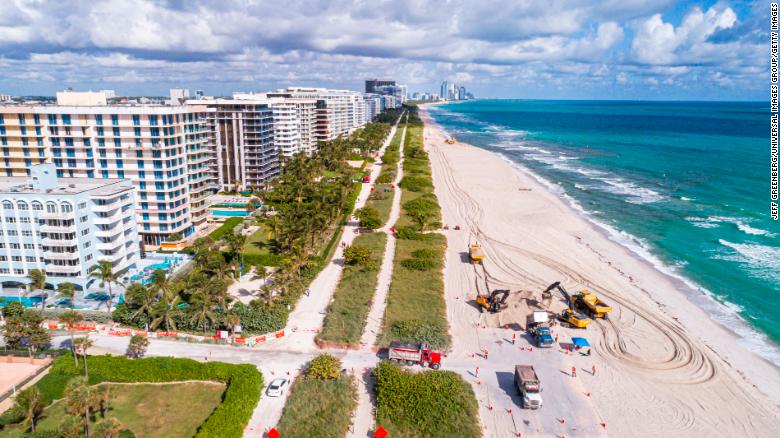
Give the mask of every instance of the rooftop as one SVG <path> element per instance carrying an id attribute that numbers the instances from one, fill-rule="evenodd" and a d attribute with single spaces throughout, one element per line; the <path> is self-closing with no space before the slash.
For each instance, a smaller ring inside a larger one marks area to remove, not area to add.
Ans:
<path id="1" fill-rule="evenodd" d="M 133 189 L 131 181 L 127 179 L 119 179 L 113 178 L 101 179 L 79 178 L 58 178 L 55 187 L 48 189 L 34 187 L 32 177 L 0 177 L 0 194 L 37 194 L 56 195 L 72 195 L 89 192 L 93 195 L 104 196 L 108 196 L 117 194 L 121 192 Z"/>

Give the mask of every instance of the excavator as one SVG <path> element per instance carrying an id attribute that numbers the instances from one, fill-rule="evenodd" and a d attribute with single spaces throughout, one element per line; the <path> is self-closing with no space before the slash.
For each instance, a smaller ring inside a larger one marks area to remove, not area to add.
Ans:
<path id="1" fill-rule="evenodd" d="M 545 295 L 549 295 L 553 289 L 557 289 L 567 301 L 569 308 L 565 309 L 558 317 L 561 321 L 563 326 L 567 326 L 577 328 L 586 328 L 592 320 L 584 314 L 572 309 L 576 305 L 573 301 L 571 296 L 559 282 L 555 282 L 548 287 L 543 293 L 543 300 Z"/>
<path id="2" fill-rule="evenodd" d="M 480 307 L 480 311 L 483 312 L 487 310 L 491 313 L 497 313 L 509 307 L 506 303 L 511 290 L 505 289 L 501 290 L 495 290 L 490 294 L 482 294 L 478 295 L 475 301 Z"/>

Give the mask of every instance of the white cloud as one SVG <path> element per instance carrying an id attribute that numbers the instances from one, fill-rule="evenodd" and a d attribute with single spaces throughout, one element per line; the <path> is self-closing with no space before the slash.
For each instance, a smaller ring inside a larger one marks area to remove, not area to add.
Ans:
<path id="1" fill-rule="evenodd" d="M 637 60 L 646 64 L 673 64 L 679 62 L 701 61 L 701 57 L 718 49 L 713 44 L 708 42 L 708 38 L 721 29 L 731 28 L 737 22 L 737 16 L 731 8 L 720 9 L 713 6 L 706 13 L 697 7 L 687 15 L 676 29 L 672 24 L 663 21 L 661 14 L 656 14 L 641 23 L 632 44 L 632 50 Z"/>

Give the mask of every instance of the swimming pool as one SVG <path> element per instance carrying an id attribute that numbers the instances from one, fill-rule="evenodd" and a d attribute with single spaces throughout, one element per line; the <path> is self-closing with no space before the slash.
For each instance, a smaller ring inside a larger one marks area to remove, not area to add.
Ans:
<path id="1" fill-rule="evenodd" d="M 247 203 L 245 203 L 224 202 L 215 205 L 212 207 L 245 207 Z M 260 203 L 259 203 L 252 204 L 256 207 L 260 207 L 262 204 Z"/>
<path id="2" fill-rule="evenodd" d="M 236 210 L 213 210 L 212 209 L 211 214 L 215 216 L 220 216 L 237 217 L 246 216 L 250 213 L 246 211 Z"/>
<path id="3" fill-rule="evenodd" d="M 32 307 L 39 306 L 41 301 L 40 297 L 28 297 L 6 296 L 0 296 L 0 307 L 3 307 L 7 305 L 12 302 L 20 302 L 23 306 L 28 307 Z"/>

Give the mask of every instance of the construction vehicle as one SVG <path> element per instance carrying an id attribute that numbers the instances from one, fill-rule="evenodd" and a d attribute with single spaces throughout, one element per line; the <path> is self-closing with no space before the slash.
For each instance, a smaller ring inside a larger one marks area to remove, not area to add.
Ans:
<path id="1" fill-rule="evenodd" d="M 612 311 L 612 308 L 602 301 L 594 294 L 586 290 L 582 290 L 581 292 L 573 297 L 573 303 L 575 307 L 584 312 L 592 318 L 602 318 L 606 319 L 608 317 L 608 313 Z"/>
<path id="2" fill-rule="evenodd" d="M 429 367 L 435 370 L 439 369 L 441 365 L 441 353 L 432 350 L 426 342 L 411 344 L 394 341 L 390 343 L 388 351 L 388 357 L 391 362 L 402 364 L 411 365 L 417 364 L 425 367 Z"/>
<path id="3" fill-rule="evenodd" d="M 507 308 L 508 306 L 506 302 L 510 293 L 509 289 L 504 289 L 502 290 L 495 290 L 490 294 L 481 294 L 477 295 L 476 302 L 480 307 L 480 311 L 483 312 L 487 310 L 491 313 L 497 313 Z"/>
<path id="4" fill-rule="evenodd" d="M 540 381 L 532 365 L 516 365 L 515 370 L 514 382 L 518 390 L 522 396 L 523 402 L 522 407 L 526 409 L 537 409 L 542 407 L 543 401 L 540 393 L 542 390 Z"/>
<path id="5" fill-rule="evenodd" d="M 455 144 L 456 142 L 456 140 L 454 136 L 449 136 L 445 141 L 445 143 L 450 144 Z"/>
<path id="6" fill-rule="evenodd" d="M 554 339 L 551 332 L 550 328 L 546 326 L 539 326 L 531 329 L 530 332 L 538 348 L 551 348 L 554 344 Z"/>
<path id="7" fill-rule="evenodd" d="M 469 246 L 469 254 L 471 262 L 474 264 L 482 263 L 484 259 L 484 254 L 479 243 L 474 243 Z"/>
<path id="8" fill-rule="evenodd" d="M 573 310 L 568 308 L 561 313 L 558 318 L 563 322 L 560 324 L 566 327 L 580 328 L 584 329 L 590 324 L 591 319 L 584 314 Z"/>
<path id="9" fill-rule="evenodd" d="M 578 328 L 586 328 L 591 321 L 589 317 L 582 313 L 573 310 L 573 308 L 578 308 L 574 299 L 558 281 L 552 284 L 542 293 L 543 297 L 551 295 L 552 289 L 556 289 L 562 294 L 569 307 L 557 316 L 563 326 Z"/>

